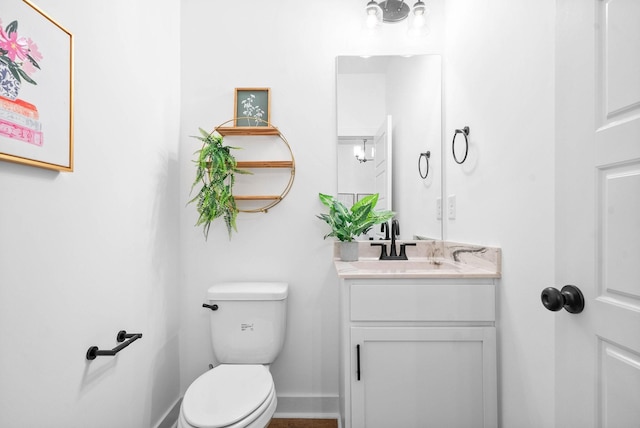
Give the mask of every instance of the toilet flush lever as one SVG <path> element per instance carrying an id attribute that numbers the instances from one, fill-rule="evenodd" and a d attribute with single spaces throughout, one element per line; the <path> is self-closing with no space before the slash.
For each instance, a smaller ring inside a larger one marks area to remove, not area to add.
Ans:
<path id="1" fill-rule="evenodd" d="M 216 304 L 211 305 L 207 304 L 203 304 L 202 307 L 212 309 L 210 310 L 214 311 L 218 310 L 218 305 Z"/>

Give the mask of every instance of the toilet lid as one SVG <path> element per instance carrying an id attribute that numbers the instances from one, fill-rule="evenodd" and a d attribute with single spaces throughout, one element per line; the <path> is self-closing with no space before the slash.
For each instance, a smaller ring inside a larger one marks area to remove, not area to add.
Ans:
<path id="1" fill-rule="evenodd" d="M 218 428 L 230 425 L 246 417 L 256 410 L 267 399 L 273 388 L 273 379 L 268 369 L 262 365 L 220 365 L 200 376 L 188 388 L 183 399 L 182 408 L 185 419 L 193 426 L 204 428 Z"/>

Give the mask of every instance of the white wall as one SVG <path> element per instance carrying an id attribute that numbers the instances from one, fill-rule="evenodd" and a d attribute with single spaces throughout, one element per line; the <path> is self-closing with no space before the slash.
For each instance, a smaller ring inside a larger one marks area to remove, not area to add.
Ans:
<path id="1" fill-rule="evenodd" d="M 330 413 L 335 411 L 338 386 L 338 307 L 337 278 L 331 261 L 333 240 L 321 240 L 328 230 L 315 214 L 325 211 L 316 194 L 336 192 L 336 115 L 335 56 L 362 53 L 440 53 L 442 28 L 436 25 L 431 38 L 421 42 L 407 40 L 402 24 L 385 30 L 381 38 L 373 40 L 360 34 L 364 3 L 357 1 L 300 2 L 295 0 L 226 2 L 188 0 L 183 2 L 182 26 L 183 76 L 182 85 L 181 202 L 186 203 L 194 172 L 190 159 L 199 147 L 196 141 L 189 138 L 200 127 L 211 128 L 232 117 L 234 87 L 270 86 L 272 94 L 272 121 L 287 136 L 296 158 L 296 179 L 290 194 L 267 214 L 242 214 L 237 222 L 239 231 L 229 242 L 222 222 L 212 226 L 208 242 L 204 242 L 201 229 L 193 227 L 198 213 L 192 205 L 181 210 L 181 251 L 184 274 L 180 285 L 184 300 L 181 317 L 183 358 L 181 383 L 183 390 L 207 368 L 213 357 L 210 347 L 207 312 L 200 307 L 209 286 L 218 280 L 283 280 L 290 283 L 288 334 L 284 350 L 272 368 L 279 397 L 279 411 Z M 434 15 L 441 13 L 435 4 Z"/>
<path id="2" fill-rule="evenodd" d="M 95 1 L 71 0 L 67 1 L 37 0 L 37 5 L 73 33 L 75 44 L 75 173 L 60 173 L 4 162 L 0 164 L 0 427 L 119 427 L 136 428 L 153 426 L 179 397 L 177 286 L 177 211 L 183 204 L 177 197 L 179 102 L 179 1 L 123 0 Z M 84 357 L 91 345 L 110 349 L 116 345 L 116 334 L 121 328 L 144 336 L 116 357 L 101 357 L 89 363 Z M 4 7 L 0 14 L 6 26 L 10 15 Z M 45 56 L 42 67 L 57 59 Z"/>
<path id="3" fill-rule="evenodd" d="M 539 296 L 543 288 L 554 285 L 554 39 L 555 1 L 497 0 L 446 0 L 447 26 L 445 68 L 447 182 L 447 194 L 456 194 L 458 218 L 448 222 L 446 235 L 450 240 L 501 246 L 503 251 L 503 278 L 498 285 L 498 323 L 501 427 L 552 427 L 554 411 L 553 369 L 554 365 L 553 315 L 542 307 Z M 461 166 L 452 160 L 450 143 L 455 129 L 470 126 L 470 152 L 468 160 Z"/>

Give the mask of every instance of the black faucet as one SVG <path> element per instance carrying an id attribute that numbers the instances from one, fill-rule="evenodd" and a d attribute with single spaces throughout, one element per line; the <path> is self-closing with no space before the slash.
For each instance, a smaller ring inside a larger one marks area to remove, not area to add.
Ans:
<path id="1" fill-rule="evenodd" d="M 399 222 L 396 218 L 392 220 L 391 229 L 391 244 L 390 257 L 399 257 L 397 256 L 396 247 L 396 238 L 400 233 L 400 229 Z M 401 251 L 402 253 L 402 248 Z M 406 260 L 406 255 L 405 258 Z"/>
<path id="2" fill-rule="evenodd" d="M 399 221 L 397 219 L 393 219 L 391 223 L 390 233 L 391 237 L 391 245 L 390 254 L 387 254 L 386 244 L 382 243 L 372 243 L 371 246 L 381 246 L 381 254 L 378 260 L 408 260 L 406 253 L 406 246 L 415 246 L 417 243 L 404 243 L 400 245 L 400 255 L 397 254 L 396 243 L 396 238 L 400 233 Z M 385 240 L 389 240 L 389 226 L 387 223 L 383 223 L 381 227 L 381 231 L 386 231 Z"/>

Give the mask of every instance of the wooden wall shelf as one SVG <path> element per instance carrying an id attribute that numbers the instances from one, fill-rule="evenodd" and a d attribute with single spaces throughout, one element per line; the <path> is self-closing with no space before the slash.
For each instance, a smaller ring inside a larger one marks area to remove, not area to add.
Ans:
<path id="1" fill-rule="evenodd" d="M 241 127 L 221 127 L 216 127 L 216 131 L 223 136 L 280 136 L 280 131 L 276 128 L 272 126 Z"/>
<path id="2" fill-rule="evenodd" d="M 242 169 L 243 168 L 247 169 L 256 168 L 293 168 L 293 161 L 238 161 L 237 164 L 238 168 Z"/>
<path id="3" fill-rule="evenodd" d="M 235 127 L 226 125 L 235 123 L 233 119 L 223 123 L 214 129 L 223 137 L 230 136 L 271 136 L 278 137 L 287 148 L 290 154 L 290 160 L 260 160 L 238 161 L 236 166 L 240 169 L 259 169 L 263 168 L 270 169 L 290 169 L 290 178 L 284 189 L 280 195 L 234 195 L 235 201 L 265 201 L 263 206 L 259 208 L 247 209 L 240 208 L 239 211 L 253 213 L 262 212 L 266 214 L 267 210 L 278 204 L 288 193 L 293 183 L 295 175 L 295 160 L 290 147 L 284 135 L 280 132 L 278 128 L 267 122 L 263 121 L 266 126 L 257 126 L 249 127 L 245 126 Z"/>

